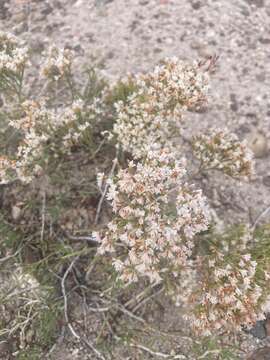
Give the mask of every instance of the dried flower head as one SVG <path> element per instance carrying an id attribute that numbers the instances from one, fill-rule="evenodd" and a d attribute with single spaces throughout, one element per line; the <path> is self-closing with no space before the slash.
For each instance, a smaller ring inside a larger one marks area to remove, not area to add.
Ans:
<path id="1" fill-rule="evenodd" d="M 16 37 L 11 34 L 3 32 L 0 32 L 0 76 L 9 76 L 11 72 L 13 74 L 20 73 L 23 69 L 28 59 L 28 49 L 23 46 L 22 42 L 17 39 Z"/>
<path id="2" fill-rule="evenodd" d="M 15 170 L 19 179 L 23 182 L 27 183 L 31 181 L 35 175 L 40 173 L 42 167 L 37 163 L 41 159 L 46 145 L 50 140 L 50 151 L 63 148 L 67 151 L 72 146 L 77 143 L 80 138 L 91 125 L 91 121 L 95 114 L 95 110 L 93 106 L 89 105 L 86 117 L 84 106 L 82 101 L 75 101 L 70 107 L 57 111 L 47 108 L 44 102 L 27 101 L 22 104 L 23 116 L 18 119 L 10 120 L 9 125 L 15 128 L 21 132 L 23 136 L 23 140 L 18 147 L 14 162 L 7 159 L 2 162 L 1 173 L 1 178 L 4 182 L 10 169 Z"/>
<path id="3" fill-rule="evenodd" d="M 199 269 L 198 274 L 198 280 L 201 285 L 196 287 L 188 300 L 195 306 L 195 311 L 188 316 L 196 332 L 206 335 L 217 332 L 224 329 L 235 332 L 241 329 L 242 324 L 249 326 L 255 323 L 257 320 L 262 318 L 262 288 L 258 286 L 255 276 L 256 274 L 257 262 L 252 260 L 251 254 L 247 253 L 241 255 L 229 254 L 226 256 L 219 252 L 214 252 L 207 258 L 203 258 L 203 263 Z"/>
<path id="4" fill-rule="evenodd" d="M 44 64 L 41 71 L 44 77 L 48 78 L 52 80 L 58 80 L 64 76 L 70 73 L 72 64 L 73 57 L 71 51 L 67 49 L 60 49 L 54 45 L 49 48 L 48 55 Z"/>
<path id="5" fill-rule="evenodd" d="M 147 277 L 153 282 L 159 282 L 165 272 L 177 273 L 186 263 L 191 254 L 194 243 L 194 235 L 207 229 L 208 223 L 208 211 L 201 191 L 195 190 L 183 182 L 185 174 L 185 160 L 176 160 L 175 155 L 166 149 L 153 151 L 149 150 L 144 161 L 136 165 L 131 161 L 128 168 L 124 170 L 120 170 L 115 179 L 110 181 L 110 187 L 107 198 L 111 201 L 115 216 L 109 224 L 101 243 L 99 250 L 100 254 L 107 252 L 115 253 L 118 245 L 122 245 L 126 252 L 121 257 L 113 256 L 113 263 L 116 270 L 120 275 L 120 279 L 129 282 L 137 281 L 138 277 Z"/>
<path id="6" fill-rule="evenodd" d="M 152 73 L 137 76 L 134 80 L 134 87 L 135 91 L 131 94 L 126 102 L 121 101 L 116 104 L 118 117 L 114 128 L 114 132 L 117 136 L 119 142 L 125 151 L 131 152 L 134 157 L 138 158 L 143 157 L 150 144 L 155 144 L 156 147 L 169 146 L 175 136 L 180 133 L 182 116 L 185 110 L 199 106 L 206 101 L 206 95 L 208 91 L 208 79 L 207 75 L 197 64 L 189 65 L 175 58 L 165 60 L 163 64 L 156 67 Z"/>
<path id="7" fill-rule="evenodd" d="M 0 156 L 0 183 L 3 184 L 8 183 L 11 179 L 12 175 L 11 173 L 13 169 L 13 172 L 16 168 L 16 161 L 14 160 L 9 159 L 7 156 L 2 156 L 4 155 Z"/>
<path id="8" fill-rule="evenodd" d="M 193 145 L 194 155 L 200 160 L 202 168 L 220 170 L 231 177 L 238 178 L 248 178 L 254 173 L 253 154 L 251 150 L 247 146 L 246 141 L 240 141 L 236 134 L 231 133 L 227 130 L 213 129 L 209 131 L 209 135 L 199 135 L 194 138 Z"/>

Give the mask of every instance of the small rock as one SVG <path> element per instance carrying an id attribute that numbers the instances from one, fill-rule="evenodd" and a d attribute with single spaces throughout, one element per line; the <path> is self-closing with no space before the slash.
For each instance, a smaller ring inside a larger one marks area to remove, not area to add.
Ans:
<path id="1" fill-rule="evenodd" d="M 264 38 L 260 37 L 259 40 L 260 43 L 265 44 L 270 44 L 270 38 Z"/>
<path id="2" fill-rule="evenodd" d="M 241 14 L 246 17 L 250 16 L 250 12 L 246 6 L 241 6 L 240 4 Z"/>
<path id="3" fill-rule="evenodd" d="M 265 338 L 266 338 L 267 335 L 266 334 L 265 321 L 257 321 L 256 323 L 248 332 L 254 336 L 255 337 L 261 340 Z"/>
<path id="4" fill-rule="evenodd" d="M 22 11 L 15 13 L 12 17 L 12 22 L 13 20 L 14 24 L 16 23 L 18 24 L 22 22 L 25 22 L 26 21 L 28 16 L 27 16 L 26 12 Z"/>
<path id="5" fill-rule="evenodd" d="M 45 3 L 46 6 L 41 10 L 41 14 L 45 15 L 46 16 L 53 12 L 53 8 L 47 3 Z"/>
<path id="6" fill-rule="evenodd" d="M 259 8 L 265 7 L 264 6 L 264 0 L 246 0 L 246 1 L 249 5 L 253 5 Z"/>
<path id="7" fill-rule="evenodd" d="M 266 137 L 261 133 L 255 130 L 249 135 L 247 139 L 249 147 L 250 147 L 253 152 L 255 157 L 257 158 L 261 158 L 267 156 L 268 152 L 268 146 Z"/>
<path id="8" fill-rule="evenodd" d="M 230 95 L 230 107 L 233 112 L 237 112 L 238 111 L 238 107 L 237 98 L 236 94 L 232 93 Z"/>
<path id="9" fill-rule="evenodd" d="M 195 50 L 199 50 L 203 45 L 202 43 L 195 39 L 196 40 L 194 40 L 190 43 L 190 47 Z"/>
<path id="10" fill-rule="evenodd" d="M 73 46 L 73 50 L 79 54 L 83 55 L 84 53 L 84 51 L 81 45 L 79 44 L 75 44 L 77 45 Z"/>
<path id="11" fill-rule="evenodd" d="M 266 78 L 266 74 L 263 72 L 260 73 L 256 75 L 256 80 L 260 82 L 265 82 Z"/>
<path id="12" fill-rule="evenodd" d="M 129 27 L 131 32 L 133 32 L 138 26 L 140 24 L 138 20 L 134 20 L 134 22 L 133 20 Z"/>
<path id="13" fill-rule="evenodd" d="M 30 41 L 30 47 L 33 52 L 38 53 L 42 53 L 44 51 L 45 47 L 44 42 L 40 39 L 35 38 L 31 40 Z"/>
<path id="14" fill-rule="evenodd" d="M 153 52 L 157 54 L 162 52 L 162 49 L 158 47 L 155 47 L 153 51 L 155 51 Z"/>
<path id="15" fill-rule="evenodd" d="M 198 50 L 198 55 L 203 58 L 209 58 L 213 56 L 214 55 L 214 51 L 209 47 L 206 45 L 201 46 Z"/>
<path id="16" fill-rule="evenodd" d="M 27 22 L 23 22 L 19 24 L 13 28 L 14 33 L 17 35 L 19 35 L 23 33 L 28 31 L 28 26 Z"/>
<path id="17" fill-rule="evenodd" d="M 270 187 L 270 175 L 267 175 L 263 177 L 262 181 L 264 185 Z"/>
<path id="18" fill-rule="evenodd" d="M 199 1 L 194 2 L 192 3 L 192 7 L 194 10 L 198 10 L 202 7 L 202 3 Z"/>
<path id="19" fill-rule="evenodd" d="M 139 4 L 143 6 L 144 6 L 148 5 L 149 1 L 150 0 L 140 0 Z"/>
<path id="20" fill-rule="evenodd" d="M 242 119 L 239 119 L 240 126 L 239 127 L 237 130 L 237 134 L 245 135 L 246 138 L 246 134 L 249 134 L 250 132 L 250 128 L 246 122 L 244 118 L 244 120 L 242 123 Z"/>
<path id="21" fill-rule="evenodd" d="M 47 15 L 43 13 L 39 12 L 37 12 L 34 16 L 34 21 L 36 22 L 40 22 L 45 21 L 46 23 L 46 19 Z"/>
<path id="22" fill-rule="evenodd" d="M 107 59 L 113 59 L 115 55 L 114 51 L 112 50 L 108 52 L 106 56 Z"/>
<path id="23" fill-rule="evenodd" d="M 21 214 L 21 208 L 15 205 L 12 207 L 12 216 L 14 220 L 18 220 Z"/>
<path id="24" fill-rule="evenodd" d="M 27 344 L 31 344 L 31 343 L 33 340 L 35 334 L 34 333 L 33 329 L 29 329 L 26 334 L 26 340 Z"/>
<path id="25" fill-rule="evenodd" d="M 173 38 L 169 37 L 165 39 L 165 43 L 169 45 L 173 44 L 174 42 Z"/>

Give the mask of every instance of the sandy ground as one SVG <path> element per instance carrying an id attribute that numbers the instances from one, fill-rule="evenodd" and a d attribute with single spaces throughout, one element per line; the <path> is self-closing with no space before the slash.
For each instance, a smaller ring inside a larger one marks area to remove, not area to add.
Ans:
<path id="1" fill-rule="evenodd" d="M 1 0 L 0 9 L 1 27 L 16 33 L 28 41 L 35 50 L 42 50 L 52 43 L 73 48 L 82 59 L 90 59 L 93 55 L 104 60 L 105 67 L 103 71 L 107 77 L 116 78 L 130 72 L 147 71 L 165 57 L 174 56 L 191 61 L 216 54 L 220 57 L 216 72 L 212 77 L 212 87 L 208 111 L 202 114 L 191 114 L 186 133 L 196 133 L 211 126 L 228 127 L 242 138 L 246 138 L 255 151 L 257 159 L 257 175 L 250 184 L 238 185 L 231 181 L 220 181 L 215 175 L 211 176 L 211 188 L 206 189 L 207 195 L 211 197 L 218 214 L 222 218 L 252 221 L 266 208 L 270 201 L 270 169 L 268 145 L 270 137 L 270 107 L 269 90 L 270 68 L 270 1 L 264 0 L 119 0 Z"/>
<path id="2" fill-rule="evenodd" d="M 270 120 L 270 95 L 269 91 L 270 69 L 270 0 L 76 0 L 0 0 L 0 28 L 11 31 L 28 41 L 31 47 L 37 51 L 42 50 L 52 43 L 73 48 L 81 59 L 88 59 L 93 55 L 104 59 L 104 74 L 113 79 L 130 72 L 147 71 L 165 57 L 174 56 L 191 61 L 204 58 L 216 54 L 219 58 L 216 73 L 212 75 L 211 94 L 207 111 L 199 114 L 191 114 L 185 131 L 195 133 L 212 126 L 227 127 L 234 131 L 242 138 L 246 138 L 255 151 L 257 174 L 250 184 L 236 185 L 234 181 L 221 179 L 215 174 L 205 181 L 209 184 L 204 189 L 210 197 L 219 217 L 230 221 L 241 220 L 254 222 L 256 218 L 270 203 L 270 164 L 269 160 Z"/>

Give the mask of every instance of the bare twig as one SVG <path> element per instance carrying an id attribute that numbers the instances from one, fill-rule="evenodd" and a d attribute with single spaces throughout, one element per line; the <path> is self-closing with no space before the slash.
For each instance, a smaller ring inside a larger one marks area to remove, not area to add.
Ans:
<path id="1" fill-rule="evenodd" d="M 23 246 L 19 248 L 14 254 L 8 255 L 5 257 L 0 259 L 0 263 L 2 263 L 12 258 L 17 256 L 20 252 L 22 250 Z"/>
<path id="2" fill-rule="evenodd" d="M 144 351 L 152 355 L 153 356 L 169 359 L 186 359 L 186 356 L 182 355 L 174 355 L 158 352 L 156 352 L 152 350 L 147 347 L 140 344 L 132 343 L 131 342 L 130 346 L 135 347 Z"/>
<path id="3" fill-rule="evenodd" d="M 99 242 L 92 236 L 75 236 L 70 234 L 66 232 L 65 233 L 66 237 L 70 240 L 77 241 L 84 241 L 93 246 L 99 246 Z"/>
<path id="4" fill-rule="evenodd" d="M 41 232 L 40 237 L 42 243 L 44 239 L 45 220 L 46 212 L 46 193 L 44 189 L 42 196 L 42 201 L 41 218 L 42 223 L 41 226 Z"/>
<path id="5" fill-rule="evenodd" d="M 199 359 L 197 360 L 202 359 L 206 359 L 204 358 L 208 359 L 209 358 L 205 356 L 208 356 L 210 354 L 218 354 L 222 351 L 217 349 L 215 350 L 208 350 L 196 359 Z"/>
<path id="6" fill-rule="evenodd" d="M 269 212 L 270 208 L 270 206 L 268 206 L 264 211 L 260 213 L 258 217 L 256 219 L 251 229 L 252 231 L 253 233 L 256 228 L 261 219 Z"/>
<path id="7" fill-rule="evenodd" d="M 74 261 L 72 261 L 64 274 L 64 275 L 61 281 L 61 287 L 64 300 L 64 314 L 67 325 L 74 337 L 78 338 L 78 339 L 80 338 L 76 333 L 71 324 L 69 320 L 68 311 L 68 304 L 65 286 L 65 282 L 68 275 L 72 269 L 76 261 L 78 260 L 79 256 L 77 256 L 77 257 L 72 260 Z"/>
<path id="8" fill-rule="evenodd" d="M 95 353 L 100 359 L 105 360 L 106 360 L 103 356 L 90 342 L 83 338 L 78 334 L 77 333 L 74 328 L 70 322 L 68 314 L 68 304 L 65 286 L 65 282 L 68 275 L 71 271 L 76 261 L 78 260 L 79 256 L 75 257 L 67 269 L 61 281 L 61 287 L 64 300 L 64 314 L 67 325 L 73 336 L 81 342 L 83 343 Z"/>
<path id="9" fill-rule="evenodd" d="M 147 324 L 145 320 L 138 316 L 134 314 L 123 306 L 124 305 L 118 304 L 117 305 L 118 309 L 125 314 L 134 319 L 144 324 Z"/>
<path id="10" fill-rule="evenodd" d="M 153 290 L 155 288 L 156 284 L 152 284 L 150 285 L 144 289 L 144 290 L 134 297 L 133 297 L 124 304 L 125 308 L 130 308 L 133 303 L 137 304 L 143 300 L 145 295 L 146 295 L 148 291 Z"/>
<path id="11" fill-rule="evenodd" d="M 136 305 L 132 310 L 134 312 L 136 312 L 142 305 L 146 303 L 151 299 L 154 297 L 155 297 L 160 294 L 160 293 L 164 291 L 164 288 L 159 289 L 157 292 L 155 292 L 147 297 L 145 298 Z"/>
<path id="12" fill-rule="evenodd" d="M 107 139 L 103 139 L 100 143 L 99 145 L 92 155 L 89 160 L 91 160 L 95 158 L 95 157 L 98 153 L 104 144 L 106 140 Z"/>
<path id="13" fill-rule="evenodd" d="M 97 225 L 99 219 L 101 208 L 107 192 L 109 185 L 109 183 L 107 182 L 104 189 L 97 207 L 97 210 L 95 218 L 95 225 Z M 109 177 L 111 178 L 115 170 L 117 163 L 117 159 L 116 157 L 113 161 L 113 164 L 110 173 Z"/>
<path id="14" fill-rule="evenodd" d="M 87 306 L 87 308 L 89 311 L 96 312 L 108 312 L 112 307 L 113 309 L 113 304 L 112 306 L 108 307 L 110 306 L 106 307 L 95 307 L 97 308 Z"/>

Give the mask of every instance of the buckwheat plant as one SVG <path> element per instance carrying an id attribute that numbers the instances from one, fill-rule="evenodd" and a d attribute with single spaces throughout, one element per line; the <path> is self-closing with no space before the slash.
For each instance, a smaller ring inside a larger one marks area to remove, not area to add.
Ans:
<path id="1" fill-rule="evenodd" d="M 18 130 L 23 134 L 23 140 L 19 145 L 14 159 L 10 160 L 6 159 L 1 162 L 2 181 L 6 182 L 8 173 L 11 169 L 15 170 L 18 178 L 23 182 L 28 183 L 42 170 L 42 165 L 46 164 L 46 154 L 53 153 L 57 154 L 62 151 L 69 152 L 71 147 L 75 145 L 91 125 L 91 120 L 95 114 L 94 108 L 92 114 L 90 108 L 86 111 L 83 106 L 83 101 L 75 101 L 70 107 L 58 110 L 48 109 L 45 104 L 32 101 L 27 101 L 22 104 L 22 108 L 24 112 L 24 116 L 18 119 L 10 120 L 9 125 Z"/>
<path id="2" fill-rule="evenodd" d="M 201 262 L 198 268 L 198 277 L 197 281 L 201 285 L 196 287 L 188 300 L 195 306 L 193 314 L 186 317 L 191 321 L 196 332 L 206 335 L 220 331 L 225 329 L 233 332 L 241 330 L 243 324 L 250 326 L 254 324 L 256 320 L 264 318 L 263 309 L 263 289 L 257 283 L 256 275 L 257 263 L 249 253 L 238 254 L 232 253 L 225 255 L 218 251 L 213 250 L 212 254 L 205 258 L 201 258 Z"/>
<path id="3" fill-rule="evenodd" d="M 185 160 L 178 160 L 185 149 L 179 148 L 173 138 L 181 132 L 182 121 L 186 110 L 198 107 L 205 102 L 208 89 L 208 76 L 200 64 L 188 65 L 174 58 L 168 59 L 152 73 L 133 77 L 134 89 L 125 102 L 121 101 L 116 104 L 117 118 L 114 129 L 119 145 L 134 158 L 126 169 L 121 169 L 113 179 L 109 179 L 109 190 L 107 198 L 112 204 L 114 216 L 108 225 L 105 233 L 95 235 L 101 242 L 98 254 L 111 253 L 113 265 L 120 279 L 128 283 L 136 282 L 141 278 L 147 278 L 154 283 L 164 282 L 168 284 L 168 279 L 174 279 L 168 291 L 178 305 L 183 303 L 188 308 L 192 307 L 193 311 L 189 318 L 195 330 L 206 335 L 224 328 L 228 330 L 239 330 L 242 324 L 251 324 L 263 316 L 262 307 L 262 290 L 255 277 L 257 262 L 251 258 L 245 245 L 228 253 L 225 247 L 217 251 L 213 246 L 206 255 L 199 254 L 195 255 L 194 249 L 200 240 L 200 234 L 206 230 L 211 220 L 206 201 L 201 191 L 192 187 L 192 178 L 187 176 L 187 165 Z M 228 130 L 214 130 L 209 134 L 196 136 L 192 141 L 194 154 L 200 161 L 199 171 L 217 169 L 234 178 L 245 179 L 253 174 L 253 161 L 252 154 L 245 142 L 241 142 L 235 134 L 231 134 Z M 100 186 L 104 179 L 99 177 L 98 181 Z"/>
<path id="4" fill-rule="evenodd" d="M 109 133 L 116 143 L 116 148 L 123 150 L 115 161 L 109 179 L 103 174 L 98 175 L 97 187 L 102 194 L 96 213 L 95 226 L 98 220 L 105 195 L 112 206 L 112 217 L 106 226 L 93 234 L 100 243 L 96 252 L 102 257 L 109 256 L 120 283 L 129 284 L 138 282 L 142 279 L 149 282 L 152 290 L 156 284 L 163 283 L 165 291 L 172 296 L 176 304 L 191 309 L 188 318 L 197 333 L 209 334 L 223 330 L 239 330 L 243 324 L 248 325 L 263 317 L 263 304 L 265 297 L 266 282 L 269 276 L 268 258 L 261 260 L 261 248 L 255 258 L 252 246 L 252 234 L 234 246 L 224 245 L 222 238 L 204 252 L 199 250 L 211 222 L 210 211 L 202 191 L 195 186 L 190 169 L 196 165 L 196 161 L 189 165 L 185 159 L 186 150 L 179 140 L 184 120 L 189 110 L 197 109 L 207 102 L 209 68 L 201 63 L 188 64 L 175 58 L 166 60 L 149 73 L 128 77 L 114 87 L 106 87 L 91 69 L 87 73 L 87 82 L 83 85 L 82 77 L 75 75 L 72 51 L 52 46 L 41 70 L 42 91 L 38 96 L 27 95 L 22 86 L 25 72 L 29 62 L 28 51 L 18 39 L 11 35 L 0 33 L 0 89 L 3 93 L 5 102 L 12 99 L 12 108 L 7 112 L 3 111 L 8 133 L 15 137 L 14 145 L 8 147 L 0 157 L 0 182 L 6 183 L 15 178 L 27 184 L 48 168 L 65 161 L 67 156 L 79 149 L 87 149 L 86 158 L 92 166 L 96 155 L 106 140 L 106 151 L 95 165 L 112 157 L 108 152 L 115 144 L 102 135 Z M 219 170 L 233 178 L 246 179 L 252 175 L 254 170 L 252 155 L 245 142 L 240 140 L 226 129 L 213 129 L 209 133 L 197 135 L 192 141 L 193 153 L 200 163 L 198 171 Z M 78 207 L 85 203 L 85 193 L 79 202 Z M 110 102 L 115 104 L 115 110 L 107 106 Z M 89 197 L 90 203 L 95 203 L 96 199 Z M 106 172 L 107 161 L 101 168 Z M 56 219 L 53 224 L 58 235 Z M 44 215 L 47 200 L 44 196 Z M 44 227 L 48 218 L 43 215 Z M 77 236 L 71 236 L 67 239 L 71 241 Z M 40 231 L 43 240 L 44 228 Z"/>
<path id="5" fill-rule="evenodd" d="M 31 182 L 33 178 L 41 173 L 52 158 L 56 157 L 60 154 L 69 154 L 74 146 L 84 146 L 90 150 L 94 143 L 93 134 L 97 119 L 101 116 L 103 111 L 101 97 L 93 97 L 88 90 L 92 84 L 90 78 L 81 94 L 76 92 L 72 77 L 72 52 L 65 49 L 58 49 L 55 45 L 50 48 L 48 57 L 42 67 L 42 74 L 49 80 L 55 82 L 62 79 L 66 87 L 72 94 L 72 98 L 67 105 L 60 104 L 56 107 L 50 106 L 50 98 L 41 97 L 34 99 L 22 93 L 22 86 L 25 71 L 30 61 L 27 56 L 28 51 L 14 35 L 0 33 L 0 84 L 5 92 L 11 95 L 15 92 L 18 96 L 18 102 L 11 108 L 6 105 L 9 110 L 7 121 L 7 127 L 16 130 L 20 140 L 15 153 L 1 156 L 0 167 L 1 183 L 7 183 L 15 178 L 25 183 Z"/>
<path id="6" fill-rule="evenodd" d="M 50 47 L 48 51 L 48 55 L 43 66 L 42 67 L 41 72 L 43 76 L 52 80 L 57 81 L 61 78 L 65 76 L 69 76 L 71 69 L 73 57 L 73 55 L 71 51 L 67 49 L 61 49 L 54 45 Z"/>
<path id="7" fill-rule="evenodd" d="M 153 72 L 145 75 L 139 75 L 134 78 L 134 86 L 135 90 L 128 98 L 126 102 L 120 101 L 116 104 L 117 115 L 118 115 L 114 128 L 114 133 L 117 137 L 118 141 L 124 150 L 129 152 L 136 158 L 142 157 L 149 146 L 153 144 L 160 147 L 165 146 L 174 146 L 174 139 L 180 133 L 182 125 L 181 120 L 186 110 L 199 106 L 206 101 L 206 97 L 208 90 L 208 77 L 207 72 L 203 71 L 199 64 L 189 65 L 175 58 L 165 60 L 163 64 L 156 67 Z"/>
<path id="8" fill-rule="evenodd" d="M 176 159 L 175 155 L 165 148 L 160 150 L 149 151 L 144 161 L 136 164 L 131 160 L 127 169 L 120 170 L 114 179 L 110 180 L 110 187 L 107 197 L 111 202 L 115 216 L 108 226 L 99 249 L 100 255 L 106 252 L 114 253 L 113 264 L 121 279 L 125 282 L 135 282 L 141 277 L 148 277 L 151 282 L 160 282 L 164 273 L 169 272 L 178 275 L 178 270 L 186 266 L 194 245 L 194 236 L 208 227 L 208 210 L 203 196 L 200 190 L 196 190 L 185 183 L 185 161 Z M 117 257 L 118 246 L 123 246 L 125 251 L 121 257 Z M 175 197 L 176 201 L 172 201 Z"/>
<path id="9" fill-rule="evenodd" d="M 25 67 L 28 61 L 28 50 L 21 41 L 11 34 L 3 32 L 0 32 L 0 89 L 5 92 L 11 94 L 16 94 L 20 100 L 21 94 L 22 82 L 24 74 Z"/>
<path id="10" fill-rule="evenodd" d="M 209 134 L 201 134 L 195 137 L 193 141 L 193 148 L 194 154 L 200 161 L 201 168 L 209 170 L 219 170 L 232 177 L 237 178 L 248 178 L 254 173 L 253 154 L 251 150 L 247 146 L 246 141 L 240 141 L 236 134 L 231 133 L 226 129 L 222 130 L 218 129 L 211 129 Z"/>

